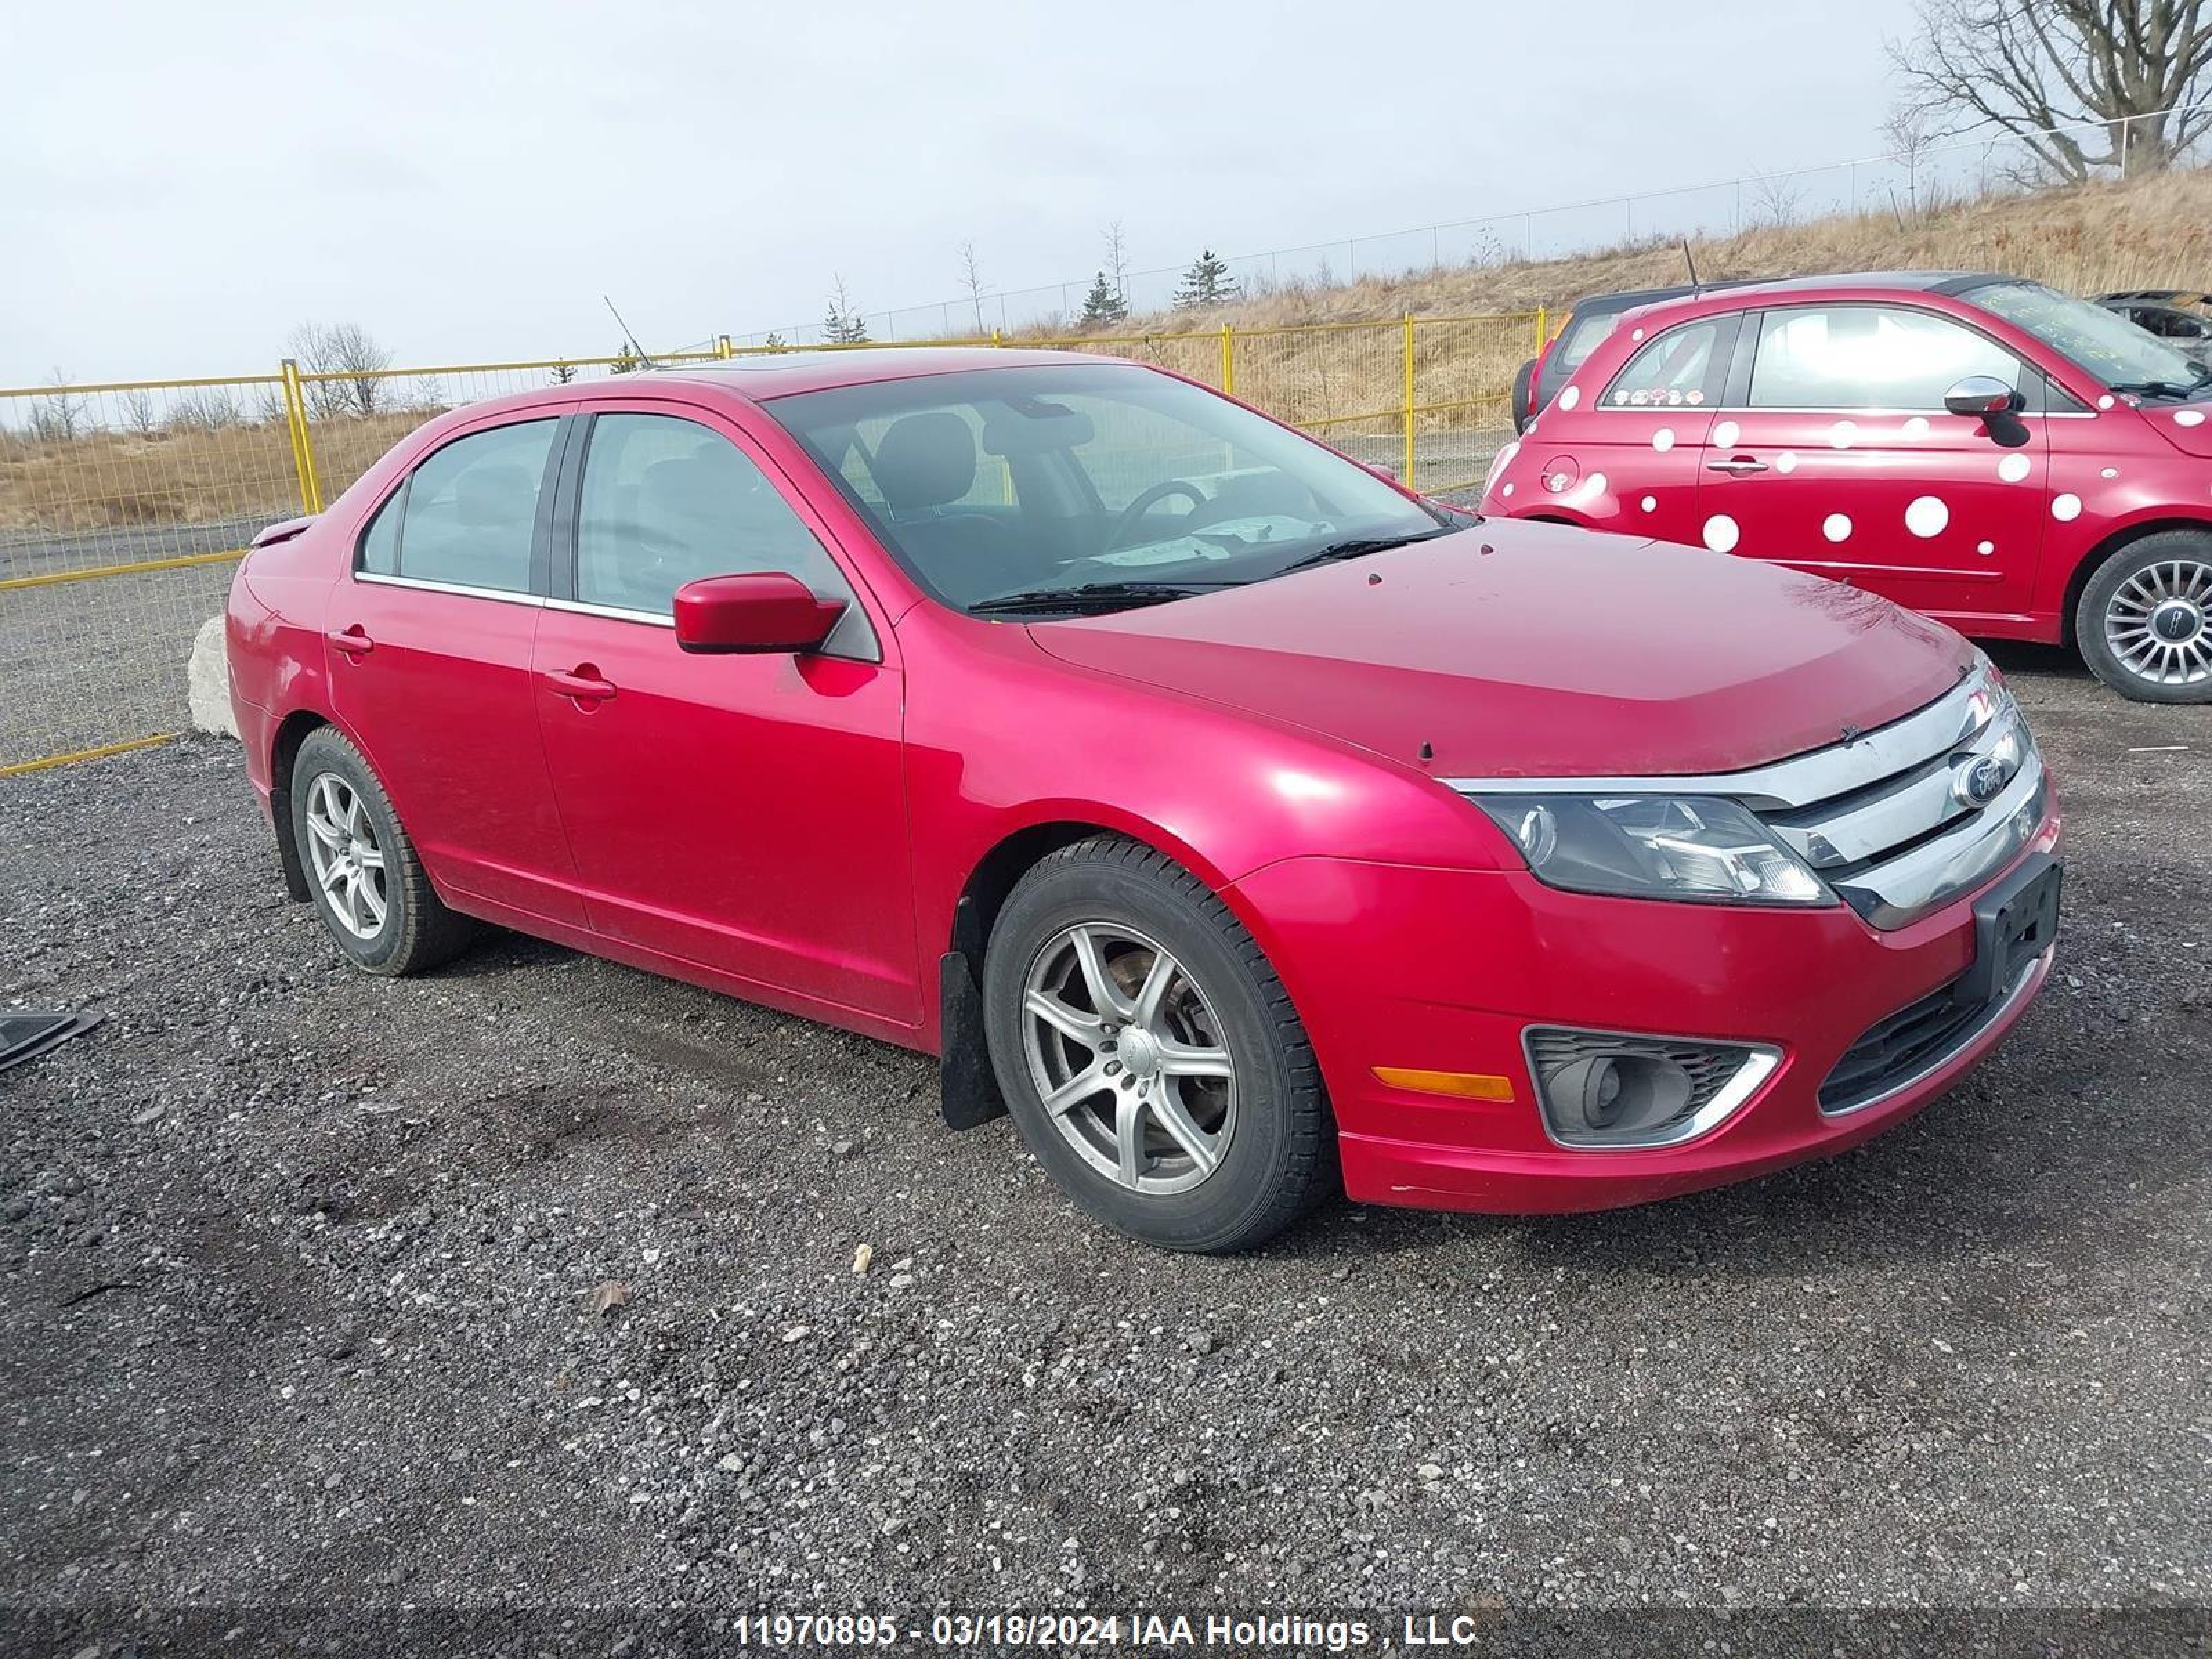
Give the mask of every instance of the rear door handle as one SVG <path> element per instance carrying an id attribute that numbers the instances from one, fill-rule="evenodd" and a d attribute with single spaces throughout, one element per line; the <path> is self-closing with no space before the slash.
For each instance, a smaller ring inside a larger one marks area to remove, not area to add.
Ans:
<path id="1" fill-rule="evenodd" d="M 1768 465 L 1746 456 L 1707 462 L 1706 470 L 1734 475 L 1741 475 L 1765 471 L 1769 470 Z"/>
<path id="2" fill-rule="evenodd" d="M 615 696 L 617 689 L 614 684 L 600 677 L 592 665 L 584 664 L 571 671 L 549 671 L 544 676 L 558 694 L 574 700 L 580 706 L 592 705 Z"/>
<path id="3" fill-rule="evenodd" d="M 356 623 L 343 630 L 334 629 L 328 631 L 326 637 L 331 645 L 349 656 L 357 659 L 374 649 L 374 642 L 361 624 Z"/>

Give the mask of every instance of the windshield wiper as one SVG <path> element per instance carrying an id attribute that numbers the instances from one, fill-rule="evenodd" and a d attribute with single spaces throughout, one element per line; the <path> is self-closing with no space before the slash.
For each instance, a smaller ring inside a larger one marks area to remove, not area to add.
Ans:
<path id="1" fill-rule="evenodd" d="M 2198 380 L 2185 386 L 2171 381 L 2152 380 L 2113 383 L 2108 389 L 2117 392 L 2124 392 L 2144 396 L 2182 399 L 2189 398 L 2212 380 L 2212 374 L 2203 374 Z"/>
<path id="2" fill-rule="evenodd" d="M 965 607 L 972 615 L 1017 615 L 1118 609 L 1188 598 L 1214 588 L 1240 585 L 1236 581 L 1215 580 L 1188 582 L 1120 580 L 1020 591 L 988 597 Z"/>
<path id="3" fill-rule="evenodd" d="M 1442 525 L 1434 529 L 1401 536 L 1346 538 L 1327 545 L 1286 565 L 1273 574 L 1280 575 L 1327 563 L 1391 550 L 1449 533 L 1466 526 Z"/>

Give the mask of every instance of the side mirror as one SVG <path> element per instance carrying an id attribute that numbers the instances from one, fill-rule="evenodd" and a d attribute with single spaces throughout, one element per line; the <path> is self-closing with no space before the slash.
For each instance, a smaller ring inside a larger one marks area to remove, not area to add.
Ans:
<path id="1" fill-rule="evenodd" d="M 1996 377 L 1985 375 L 1969 375 L 1954 384 L 1945 395 L 1945 407 L 1949 413 L 1960 416 L 1983 418 L 2012 413 L 2020 407 L 2022 400 L 2017 392 Z"/>
<path id="2" fill-rule="evenodd" d="M 1386 464 L 1376 462 L 1362 462 L 1362 465 L 1375 475 L 1394 484 L 1401 483 L 1398 472 Z"/>
<path id="3" fill-rule="evenodd" d="M 793 576 L 781 572 L 709 576 L 686 583 L 673 596 L 673 615 L 677 640 L 682 650 L 706 653 L 793 653 L 814 649 L 823 643 L 844 611 L 845 601 L 820 599 Z"/>

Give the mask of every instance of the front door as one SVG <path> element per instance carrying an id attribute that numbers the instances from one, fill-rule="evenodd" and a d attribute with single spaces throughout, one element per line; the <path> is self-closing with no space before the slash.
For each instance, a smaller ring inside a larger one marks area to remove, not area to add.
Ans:
<path id="1" fill-rule="evenodd" d="M 2043 421 L 1952 416 L 1943 407 L 1948 389 L 1971 374 L 2035 391 L 2039 383 L 2011 352 L 1955 319 L 1908 307 L 1819 303 L 1767 310 L 1752 319 L 1727 402 L 1708 433 L 1698 501 L 1701 539 L 1709 545 L 1851 582 L 1972 633 L 1980 620 L 2022 616 L 2030 602 L 2048 512 L 2047 459 Z"/>
<path id="2" fill-rule="evenodd" d="M 334 710 L 367 755 L 439 889 L 565 923 L 584 921 L 538 735 L 531 664 L 542 603 L 535 589 L 547 542 L 538 507 L 550 500 L 558 420 L 550 415 L 466 432 L 424 457 L 371 519 L 328 607 L 325 652 Z"/>
<path id="3" fill-rule="evenodd" d="M 573 538 L 536 638 L 537 710 L 558 801 L 596 932 L 748 981 L 770 1000 L 830 1006 L 903 1026 L 922 1016 L 902 781 L 901 675 L 855 592 L 782 484 L 730 427 L 707 412 L 642 404 L 598 411 L 584 435 Z M 697 656 L 678 648 L 671 621 L 674 590 L 696 577 L 746 571 L 785 571 L 849 608 L 821 652 Z"/>

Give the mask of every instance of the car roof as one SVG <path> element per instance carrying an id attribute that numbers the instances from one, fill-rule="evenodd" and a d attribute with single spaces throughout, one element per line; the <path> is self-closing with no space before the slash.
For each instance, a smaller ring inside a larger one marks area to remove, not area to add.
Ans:
<path id="1" fill-rule="evenodd" d="M 1063 349 L 919 345 L 914 346 L 759 352 L 707 363 L 684 364 L 624 377 L 628 382 L 672 380 L 707 383 L 757 402 L 814 391 L 946 374 L 1072 363 L 1116 364 L 1128 360 Z"/>

